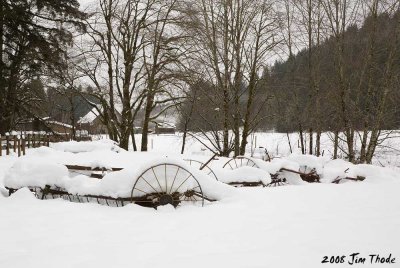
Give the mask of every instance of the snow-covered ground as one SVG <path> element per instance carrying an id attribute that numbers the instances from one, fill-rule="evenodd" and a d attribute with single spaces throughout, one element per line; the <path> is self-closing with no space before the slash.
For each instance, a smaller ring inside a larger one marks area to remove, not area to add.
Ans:
<path id="1" fill-rule="evenodd" d="M 356 253 L 367 259 L 362 267 L 397 267 L 400 262 L 400 170 L 394 165 L 383 167 L 367 165 L 353 165 L 341 160 L 331 161 L 328 155 L 320 158 L 299 156 L 295 154 L 287 157 L 286 134 L 257 134 L 257 146 L 274 147 L 275 153 L 282 157 L 270 162 L 253 159 L 259 168 L 247 167 L 232 170 L 222 167 L 228 159 L 220 158 L 210 164 L 220 181 L 251 180 L 271 181 L 269 175 L 282 167 L 296 169 L 305 165 L 316 169 L 323 183 L 309 185 L 292 173 L 287 186 L 266 188 L 234 188 L 207 176 L 186 163 L 183 159 L 196 159 L 204 162 L 212 154 L 194 140 L 189 140 L 186 155 L 180 156 L 180 136 L 151 136 L 152 147 L 149 153 L 126 152 L 107 141 L 88 143 L 65 143 L 29 150 L 25 157 L 6 156 L 0 158 L 0 190 L 5 194 L 4 184 L 21 187 L 39 183 L 56 183 L 76 192 L 96 189 L 117 196 L 124 196 L 124 192 L 117 186 L 124 183 L 129 188 L 133 184 L 129 178 L 134 177 L 148 165 L 164 161 L 182 165 L 195 174 L 205 186 L 204 190 L 218 200 L 202 207 L 194 204 L 185 204 L 175 209 L 171 206 L 160 207 L 156 210 L 130 204 L 123 207 L 109 207 L 91 203 L 73 203 L 61 199 L 49 200 L 38 200 L 25 187 L 9 197 L 0 196 L 0 267 L 224 267 L 290 267 L 307 268 L 332 266 L 352 267 L 350 254 Z M 62 164 L 77 164 L 95 167 L 122 167 L 125 171 L 110 173 L 100 181 L 81 175 L 73 175 L 64 169 Z M 385 258 L 390 255 L 396 259 L 394 265 L 370 264 L 370 254 L 377 254 Z M 338 176 L 366 176 L 365 182 L 329 183 Z M 346 256 L 343 264 L 322 264 L 324 256 Z"/>
<path id="2" fill-rule="evenodd" d="M 258 132 L 248 138 L 247 154 L 251 154 L 255 157 L 260 157 L 265 155 L 265 149 L 271 157 L 279 157 L 286 156 L 291 154 L 288 138 L 286 133 L 268 132 Z M 380 144 L 376 150 L 375 157 L 373 160 L 374 164 L 381 166 L 400 166 L 400 135 L 399 131 L 384 131 L 381 136 Z M 180 153 L 182 142 L 182 135 L 178 133 L 177 135 L 150 135 L 148 148 L 150 151 L 163 152 L 169 152 Z M 209 150 L 194 138 L 188 135 L 185 152 L 193 154 L 209 155 L 213 154 Z M 321 137 L 321 152 L 324 156 L 331 157 L 333 154 L 333 133 L 323 133 Z M 291 145 L 292 153 L 300 154 L 301 150 L 299 147 L 299 134 L 290 132 L 289 137 Z M 136 143 L 140 149 L 141 134 L 135 136 Z M 346 148 L 344 141 L 340 139 L 339 144 L 339 148 Z M 339 158 L 345 158 L 345 154 L 339 150 Z M 360 149 L 359 139 L 357 138 L 356 151 Z M 203 143 L 208 144 L 210 143 L 200 136 L 199 137 Z M 308 134 L 305 141 L 308 142 Z M 308 150 L 307 142 L 306 146 Z M 315 134 L 314 141 L 315 143 Z"/>

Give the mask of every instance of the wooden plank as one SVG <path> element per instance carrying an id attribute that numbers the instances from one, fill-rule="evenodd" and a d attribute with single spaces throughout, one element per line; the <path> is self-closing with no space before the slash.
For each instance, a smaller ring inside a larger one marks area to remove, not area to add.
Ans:
<path id="1" fill-rule="evenodd" d="M 96 168 L 89 167 L 89 166 L 71 165 L 64 165 L 69 169 L 73 170 L 90 171 L 105 171 L 109 170 L 114 171 L 119 171 L 123 169 L 124 168 L 113 168 L 109 169 L 96 167 Z"/>

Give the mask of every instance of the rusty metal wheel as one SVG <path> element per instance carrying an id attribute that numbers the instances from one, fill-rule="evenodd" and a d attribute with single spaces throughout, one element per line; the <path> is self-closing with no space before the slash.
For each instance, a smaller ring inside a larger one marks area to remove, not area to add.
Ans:
<path id="1" fill-rule="evenodd" d="M 223 168 L 228 167 L 233 170 L 234 169 L 235 169 L 246 166 L 258 168 L 260 167 L 250 158 L 243 156 L 239 156 L 235 158 L 233 158 L 231 159 L 224 164 Z"/>
<path id="2" fill-rule="evenodd" d="M 197 160 L 189 159 L 184 159 L 184 161 L 188 162 L 190 166 L 194 167 L 200 170 L 202 170 L 208 175 L 214 178 L 218 181 L 218 178 L 212 169 L 207 165 L 206 165 L 202 162 Z"/>
<path id="3" fill-rule="evenodd" d="M 274 187 L 288 185 L 286 178 L 282 177 L 281 178 L 279 173 L 275 173 L 277 174 L 271 174 L 271 182 L 265 186 L 268 187 Z"/>
<path id="4" fill-rule="evenodd" d="M 178 165 L 165 163 L 166 164 L 159 164 L 146 169 L 136 180 L 131 192 L 131 200 L 137 204 L 142 206 L 155 208 L 169 204 L 176 207 L 182 203 L 187 203 L 198 204 L 203 206 L 205 198 L 199 181 L 193 176 L 193 174 L 184 168 Z"/>

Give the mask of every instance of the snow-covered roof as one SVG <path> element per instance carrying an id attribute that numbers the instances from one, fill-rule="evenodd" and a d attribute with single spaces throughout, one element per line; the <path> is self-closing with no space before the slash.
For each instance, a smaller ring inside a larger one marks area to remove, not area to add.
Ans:
<path id="1" fill-rule="evenodd" d="M 46 120 L 46 123 L 51 124 L 57 125 L 68 128 L 72 128 L 72 125 L 71 125 L 57 121 L 52 120 L 48 120 L 47 122 Z"/>
<path id="2" fill-rule="evenodd" d="M 79 124 L 86 123 L 92 123 L 99 115 L 98 108 L 94 107 L 92 107 L 94 108 L 85 115 L 86 116 L 81 117 L 78 121 Z"/>
<path id="3" fill-rule="evenodd" d="M 154 121 L 155 124 L 159 126 L 157 127 L 166 128 L 176 128 L 175 124 L 174 124 L 170 122 L 160 122 Z"/>

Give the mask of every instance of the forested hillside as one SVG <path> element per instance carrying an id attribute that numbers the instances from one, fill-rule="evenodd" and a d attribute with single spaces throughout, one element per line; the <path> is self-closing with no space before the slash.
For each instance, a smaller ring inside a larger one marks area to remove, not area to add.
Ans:
<path id="1" fill-rule="evenodd" d="M 343 74 L 347 96 L 345 100 L 347 108 L 346 112 L 353 127 L 358 130 L 363 130 L 365 118 L 372 121 L 382 112 L 382 129 L 398 129 L 400 122 L 400 113 L 398 106 L 400 99 L 400 53 L 398 49 L 392 51 L 392 46 L 399 46 L 399 42 L 393 43 L 396 27 L 398 27 L 400 13 L 392 17 L 385 13 L 380 15 L 376 18 L 369 16 L 362 27 L 350 26 L 343 35 Z M 312 60 L 314 85 L 310 85 L 309 80 L 310 72 L 309 49 L 304 49 L 297 54 L 284 61 L 276 62 L 269 73 L 265 73 L 264 79 L 268 82 L 263 89 L 265 93 L 274 97 L 270 108 L 274 115 L 270 120 L 264 120 L 262 125 L 266 128 L 273 128 L 281 132 L 291 132 L 306 129 L 314 128 L 318 119 L 322 131 L 342 130 L 344 127 L 338 111 L 339 102 L 338 89 L 337 61 L 335 55 L 335 37 L 330 37 L 318 46 L 312 46 Z M 382 107 L 381 103 L 383 94 L 387 94 L 386 106 Z M 320 102 L 320 111 L 316 112 L 316 97 Z M 315 87 L 318 87 L 318 97 L 315 93 Z M 387 62 L 391 56 L 393 62 Z"/>

